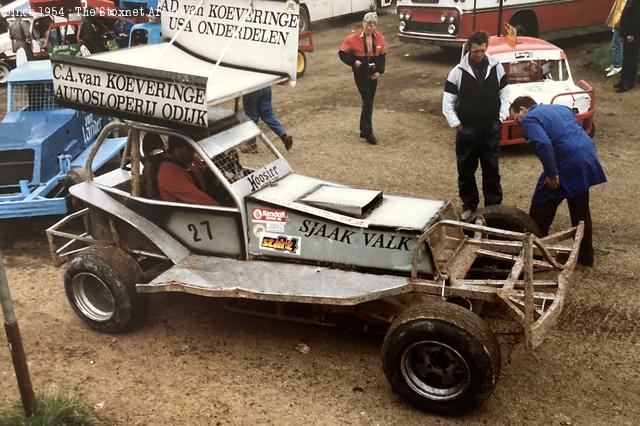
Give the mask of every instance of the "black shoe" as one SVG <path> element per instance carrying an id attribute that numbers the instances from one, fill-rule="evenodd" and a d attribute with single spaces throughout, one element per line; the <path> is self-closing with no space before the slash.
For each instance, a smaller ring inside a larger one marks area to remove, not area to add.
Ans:
<path id="1" fill-rule="evenodd" d="M 378 143 L 377 138 L 372 134 L 367 137 L 366 138 L 367 142 L 372 145 L 377 145 Z"/>
<path id="2" fill-rule="evenodd" d="M 578 262 L 579 263 L 584 266 L 589 267 L 593 266 L 594 262 L 594 257 L 592 256 L 588 256 L 580 257 L 579 255 Z"/>
<path id="3" fill-rule="evenodd" d="M 632 86 L 631 86 L 622 85 L 617 87 L 616 92 L 620 93 L 625 92 L 631 90 Z"/>
<path id="4" fill-rule="evenodd" d="M 288 151 L 292 148 L 293 144 L 293 140 L 292 136 L 285 134 L 280 137 L 282 141 L 284 144 L 286 150 Z"/>

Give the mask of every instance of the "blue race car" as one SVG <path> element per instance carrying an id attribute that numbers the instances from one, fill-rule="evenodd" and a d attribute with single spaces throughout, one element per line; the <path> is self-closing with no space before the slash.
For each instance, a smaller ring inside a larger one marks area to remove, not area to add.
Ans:
<path id="1" fill-rule="evenodd" d="M 50 60 L 27 62 L 11 72 L 8 79 L 7 94 L 7 112 L 0 125 L 0 219 L 63 214 L 68 212 L 66 197 L 68 186 L 81 180 L 87 173 L 84 168 L 85 162 L 101 129 L 111 121 L 110 117 L 60 107 L 55 101 L 52 81 L 53 77 Z M 126 138 L 111 138 L 106 140 L 97 154 L 98 161 L 93 163 L 91 172 L 95 172 L 111 159 L 117 159 L 126 142 Z"/>

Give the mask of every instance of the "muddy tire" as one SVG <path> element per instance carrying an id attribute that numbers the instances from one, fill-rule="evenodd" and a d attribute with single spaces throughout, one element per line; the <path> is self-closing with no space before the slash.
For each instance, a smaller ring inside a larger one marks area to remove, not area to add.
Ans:
<path id="1" fill-rule="evenodd" d="M 80 167 L 71 169 L 67 174 L 64 179 L 64 192 L 67 196 L 67 208 L 69 212 L 73 212 L 78 211 L 86 207 L 86 204 L 79 200 L 73 197 L 69 193 L 69 188 L 77 184 L 84 182 L 88 176 L 88 171 L 84 168 Z"/>
<path id="2" fill-rule="evenodd" d="M 108 246 L 93 246 L 81 252 L 70 261 L 64 276 L 65 293 L 73 309 L 78 316 L 91 327 L 99 331 L 111 333 L 123 332 L 131 328 L 143 319 L 148 308 L 148 295 L 136 293 L 135 284 L 141 281 L 143 273 L 136 261 L 128 254 L 119 248 Z"/>
<path id="3" fill-rule="evenodd" d="M 490 397 L 498 380 L 501 361 L 499 347 L 492 330 L 475 314 L 459 306 L 444 302 L 434 302 L 413 307 L 404 312 L 392 325 L 388 331 L 382 347 L 382 356 L 384 372 L 393 389 L 404 399 L 417 408 L 440 415 L 460 415 L 476 409 Z"/>
<path id="4" fill-rule="evenodd" d="M 472 222 L 479 216 L 483 217 L 487 226 L 504 230 L 518 232 L 530 232 L 537 236 L 541 236 L 541 232 L 538 226 L 532 218 L 527 213 L 520 209 L 512 206 L 502 205 L 492 205 L 478 210 L 475 215 Z"/>

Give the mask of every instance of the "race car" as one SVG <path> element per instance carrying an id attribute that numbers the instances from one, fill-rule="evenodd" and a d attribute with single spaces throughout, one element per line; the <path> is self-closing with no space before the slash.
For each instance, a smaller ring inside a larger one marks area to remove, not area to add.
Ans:
<path id="1" fill-rule="evenodd" d="M 454 415 L 474 410 L 490 397 L 500 375 L 500 349 L 489 321 L 480 317 L 480 308 L 497 315 L 502 309 L 512 314 L 514 331 L 523 331 L 527 347 L 539 346 L 560 314 L 579 249 L 583 224 L 540 239 L 537 227 L 523 211 L 503 206 L 486 208 L 473 224 L 457 221 L 453 206 L 445 200 L 389 195 L 381 191 L 349 187 L 296 173 L 256 124 L 237 109 L 241 95 L 278 83 L 290 83 L 296 79 L 298 28 L 293 24 L 300 8 L 296 3 L 264 0 L 233 1 L 234 5 L 261 16 L 280 16 L 262 29 L 268 37 L 256 47 L 251 31 L 240 28 L 232 51 L 223 33 L 217 41 L 203 44 L 200 36 L 171 29 L 166 36 L 179 41 L 141 46 L 83 57 L 53 56 L 55 87 L 58 102 L 95 112 L 107 111 L 129 121 L 108 123 L 96 141 L 97 150 L 113 130 L 129 136 L 120 168 L 70 187 L 71 196 L 86 207 L 67 216 L 46 231 L 55 264 L 67 263 L 63 285 L 72 310 L 94 330 L 114 333 L 127 331 L 145 318 L 151 293 L 182 292 L 217 298 L 229 309 L 272 317 L 386 333 L 382 347 L 382 368 L 392 388 L 413 406 L 436 413 Z M 207 179 L 201 188 L 220 205 L 195 204 L 163 199 L 158 170 L 170 157 L 176 140 L 192 149 Z M 217 18 L 193 15 L 194 25 L 238 25 L 225 14 Z M 93 167 L 94 156 L 88 156 L 85 168 Z M 281 43 L 269 43 L 270 36 L 280 37 Z"/>
<path id="2" fill-rule="evenodd" d="M 593 136 L 595 132 L 595 93 L 593 88 L 583 80 L 575 84 L 573 78 L 566 55 L 562 49 L 551 43 L 537 38 L 521 36 L 514 37 L 494 36 L 489 39 L 487 53 L 500 61 L 505 69 L 509 85 L 509 102 L 520 96 L 530 96 L 538 103 L 565 105 L 573 109 L 578 120 L 589 135 Z M 508 119 L 503 124 L 501 132 L 501 145 L 508 145 L 524 143 L 525 139 L 519 124 L 512 120 Z"/>
<path id="3" fill-rule="evenodd" d="M 112 120 L 106 116 L 59 107 L 54 97 L 51 65 L 49 60 L 27 62 L 10 72 L 8 79 L 7 94 L 7 112 L 0 126 L 0 219 L 35 216 L 64 214 L 68 211 L 66 195 L 68 186 L 79 181 L 86 174 L 84 164 L 98 134 Z M 95 172 L 112 158 L 118 156 L 127 138 L 110 138 L 103 144 L 90 171 Z"/>

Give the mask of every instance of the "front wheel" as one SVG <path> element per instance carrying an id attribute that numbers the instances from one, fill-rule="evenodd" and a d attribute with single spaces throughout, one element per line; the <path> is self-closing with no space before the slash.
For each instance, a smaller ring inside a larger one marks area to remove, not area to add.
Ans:
<path id="1" fill-rule="evenodd" d="M 500 354 L 498 344 L 492 331 L 477 315 L 459 306 L 444 302 L 436 302 L 429 304 L 419 305 L 409 309 L 394 322 L 387 333 L 382 348 L 384 374 L 394 390 L 415 407 L 437 414 L 459 415 L 475 409 L 490 397 L 497 382 L 500 369 Z"/>
<path id="2" fill-rule="evenodd" d="M 119 248 L 108 246 L 93 246 L 81 252 L 70 261 L 64 276 L 65 293 L 74 311 L 83 321 L 96 330 L 112 333 L 121 332 L 131 328 L 142 319 L 147 310 L 148 304 L 148 295 L 136 293 L 135 286 L 143 277 L 142 270 L 134 259 L 127 253 Z"/>

